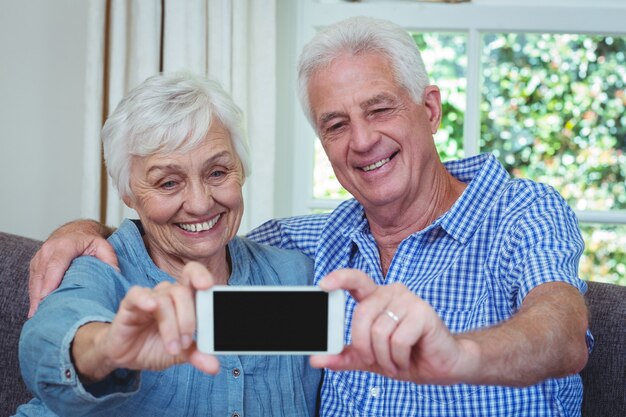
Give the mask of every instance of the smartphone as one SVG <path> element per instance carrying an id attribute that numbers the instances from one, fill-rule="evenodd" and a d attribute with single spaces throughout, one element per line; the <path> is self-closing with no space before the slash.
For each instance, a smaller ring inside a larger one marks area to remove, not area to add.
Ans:
<path id="1" fill-rule="evenodd" d="M 343 290 L 327 292 L 313 286 L 215 286 L 208 290 L 196 292 L 197 333 L 197 345 L 202 352 L 214 354 L 260 355 L 289 354 L 299 355 L 322 354 L 337 354 L 343 349 L 344 332 L 345 295 Z"/>

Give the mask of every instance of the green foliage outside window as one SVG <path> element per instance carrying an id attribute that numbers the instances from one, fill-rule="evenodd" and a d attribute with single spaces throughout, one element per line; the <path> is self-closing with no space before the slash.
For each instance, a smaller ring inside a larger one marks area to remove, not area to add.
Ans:
<path id="1" fill-rule="evenodd" d="M 481 107 L 481 151 L 493 152 L 512 174 L 551 184 L 556 187 L 572 207 L 579 210 L 599 210 L 626 209 L 626 68 L 625 64 L 626 38 L 574 35 L 530 34 L 490 34 L 483 37 L 483 81 Z"/>

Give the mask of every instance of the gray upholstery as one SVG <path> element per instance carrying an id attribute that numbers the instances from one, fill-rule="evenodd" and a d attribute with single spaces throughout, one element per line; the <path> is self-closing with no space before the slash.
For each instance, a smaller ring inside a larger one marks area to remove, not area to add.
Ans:
<path id="1" fill-rule="evenodd" d="M 18 405 L 27 401 L 32 397 L 22 381 L 18 360 L 18 342 L 22 326 L 26 318 L 28 310 L 28 274 L 29 262 L 41 243 L 30 239 L 0 232 L 0 376 L 0 417 L 9 416 L 13 414 Z"/>
<path id="2" fill-rule="evenodd" d="M 595 338 L 595 346 L 586 367 L 581 373 L 584 383 L 583 417 L 626 417 L 626 287 L 591 282 L 586 296 L 590 311 L 590 326 Z M 14 412 L 18 404 L 28 401 L 31 397 L 22 381 L 17 356 L 17 348 L 20 331 L 28 310 L 27 286 L 29 261 L 41 243 L 37 241 L 0 232 L 0 373 L 0 417 L 9 416 Z"/>
<path id="3" fill-rule="evenodd" d="M 590 282 L 586 296 L 590 317 L 590 328 L 595 340 L 595 345 L 585 368 L 581 373 L 584 385 L 583 416 L 590 416 L 626 417 L 626 286 L 618 286 L 609 284 Z"/>

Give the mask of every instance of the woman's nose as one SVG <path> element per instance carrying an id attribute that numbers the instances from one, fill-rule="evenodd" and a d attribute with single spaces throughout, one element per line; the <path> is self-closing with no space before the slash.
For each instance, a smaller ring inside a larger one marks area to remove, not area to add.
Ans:
<path id="1" fill-rule="evenodd" d="M 184 207 L 187 212 L 200 215 L 208 212 L 213 200 L 211 189 L 211 187 L 206 184 L 200 183 L 193 183 L 188 186 L 185 195 Z"/>

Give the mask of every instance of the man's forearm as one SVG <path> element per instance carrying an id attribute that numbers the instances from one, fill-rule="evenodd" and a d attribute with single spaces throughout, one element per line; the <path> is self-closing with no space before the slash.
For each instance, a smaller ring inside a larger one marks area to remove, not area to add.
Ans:
<path id="1" fill-rule="evenodd" d="M 588 355 L 585 336 L 588 324 L 586 307 L 583 298 L 576 288 L 564 283 L 547 283 L 539 286 L 528 294 L 519 312 L 510 319 L 498 325 L 487 329 L 461 334 L 455 336 L 461 343 L 466 353 L 460 364 L 467 377 L 463 378 L 466 383 L 516 386 L 528 386 L 548 378 L 566 376 L 580 371 L 586 363 Z"/>

